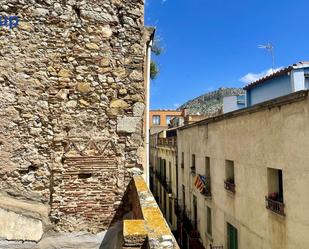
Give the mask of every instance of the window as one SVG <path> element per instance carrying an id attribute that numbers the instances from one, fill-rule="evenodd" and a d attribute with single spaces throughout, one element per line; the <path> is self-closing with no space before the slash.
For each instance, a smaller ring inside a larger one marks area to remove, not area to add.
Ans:
<path id="1" fill-rule="evenodd" d="M 181 157 L 181 168 L 184 168 L 184 152 L 182 152 Z"/>
<path id="2" fill-rule="evenodd" d="M 195 167 L 196 165 L 195 162 L 195 154 L 192 154 L 192 167 L 196 168 Z"/>
<path id="3" fill-rule="evenodd" d="M 173 224 L 173 210 L 172 205 L 173 201 L 172 203 L 172 198 L 169 198 L 169 221 L 172 226 Z"/>
<path id="4" fill-rule="evenodd" d="M 163 193 L 164 197 L 163 195 L 164 201 L 164 209 L 163 207 L 164 212 L 164 216 L 167 217 L 168 214 L 167 209 L 167 196 L 165 195 L 167 195 L 164 189 L 163 188 Z"/>
<path id="5" fill-rule="evenodd" d="M 277 213 L 281 215 L 284 215 L 284 206 L 283 181 L 283 171 L 280 169 L 276 169 L 268 168 L 267 170 L 268 184 L 268 196 L 266 196 L 266 208 L 270 209 L 272 211 Z"/>
<path id="6" fill-rule="evenodd" d="M 160 121 L 161 118 L 160 115 L 153 115 L 152 117 L 152 121 L 153 125 L 160 125 L 161 122 Z"/>
<path id="7" fill-rule="evenodd" d="M 160 158 L 159 171 L 159 175 L 160 177 L 163 176 L 163 160 L 164 159 Z"/>
<path id="8" fill-rule="evenodd" d="M 233 226 L 231 224 L 227 223 L 227 243 L 228 249 L 238 249 L 238 233 L 237 229 Z"/>
<path id="9" fill-rule="evenodd" d="M 211 195 L 211 186 L 210 169 L 210 159 L 209 157 L 205 157 L 205 187 L 203 193 L 205 196 L 210 197 Z"/>
<path id="10" fill-rule="evenodd" d="M 79 173 L 78 175 L 78 179 L 87 179 L 92 177 L 92 174 L 90 173 Z"/>
<path id="11" fill-rule="evenodd" d="M 172 181 L 172 170 L 171 163 L 169 160 L 169 177 L 168 175 L 169 181 Z"/>
<path id="12" fill-rule="evenodd" d="M 173 117 L 174 116 L 166 116 L 166 124 L 169 125 L 171 120 Z"/>
<path id="13" fill-rule="evenodd" d="M 206 230 L 208 235 L 212 236 L 212 219 L 211 214 L 212 216 L 211 208 L 207 206 L 207 228 Z"/>
<path id="14" fill-rule="evenodd" d="M 305 89 L 309 89 L 309 75 L 305 75 Z"/>
<path id="15" fill-rule="evenodd" d="M 205 157 L 205 176 L 208 178 L 210 178 L 210 158 L 209 157 Z"/>
<path id="16" fill-rule="evenodd" d="M 197 226 L 198 215 L 197 212 L 198 212 L 197 209 L 197 198 L 194 194 L 193 197 L 193 225 L 194 229 L 198 229 Z"/>
<path id="17" fill-rule="evenodd" d="M 225 175 L 226 173 L 225 182 L 225 188 L 230 191 L 234 193 L 235 193 L 235 185 L 234 168 L 234 162 L 229 160 L 226 160 L 225 165 Z"/>
<path id="18" fill-rule="evenodd" d="M 186 186 L 182 185 L 182 193 L 183 205 L 183 209 L 185 212 L 185 196 L 186 198 L 185 191 L 185 187 Z"/>
<path id="19" fill-rule="evenodd" d="M 195 174 L 196 172 L 196 159 L 195 154 L 192 154 L 192 160 L 191 169 L 191 173 Z"/>
<path id="20" fill-rule="evenodd" d="M 166 180 L 166 159 L 163 159 L 163 172 L 162 177 L 163 175 L 163 180 L 167 181 Z"/>

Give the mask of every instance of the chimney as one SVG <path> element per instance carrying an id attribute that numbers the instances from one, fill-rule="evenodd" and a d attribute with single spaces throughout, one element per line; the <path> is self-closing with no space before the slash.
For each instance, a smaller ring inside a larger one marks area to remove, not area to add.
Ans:
<path id="1" fill-rule="evenodd" d="M 185 108 L 183 109 L 182 110 L 182 116 L 185 117 L 188 115 L 188 110 L 189 109 Z"/>

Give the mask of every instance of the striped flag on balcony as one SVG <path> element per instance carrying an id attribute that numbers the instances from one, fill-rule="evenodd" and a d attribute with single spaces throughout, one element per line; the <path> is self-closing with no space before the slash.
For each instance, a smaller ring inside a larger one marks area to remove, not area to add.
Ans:
<path id="1" fill-rule="evenodd" d="M 206 186 L 206 180 L 205 176 L 204 176 L 197 174 L 195 178 L 194 184 L 197 189 L 201 192 L 203 192 Z"/>

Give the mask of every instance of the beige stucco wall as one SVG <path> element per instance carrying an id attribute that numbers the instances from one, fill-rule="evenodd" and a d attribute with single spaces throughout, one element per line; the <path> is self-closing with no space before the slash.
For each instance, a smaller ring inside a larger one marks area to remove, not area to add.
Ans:
<path id="1" fill-rule="evenodd" d="M 177 195 L 176 174 L 176 146 L 162 146 L 153 144 L 150 149 L 150 165 L 153 165 L 155 170 L 159 168 L 159 164 L 158 159 L 160 158 L 166 160 L 166 178 L 171 181 L 172 187 L 172 196 L 170 196 L 169 195 L 161 184 L 155 176 L 153 175 L 155 183 L 154 184 L 155 188 L 154 195 L 160 196 L 160 200 L 158 204 L 160 205 L 162 211 L 166 218 L 166 220 L 170 226 L 172 230 L 177 230 L 177 221 L 174 208 L 174 201 Z M 169 198 L 173 197 L 172 198 L 172 208 L 170 211 L 169 204 Z M 166 195 L 166 210 L 164 210 L 165 205 L 164 203 L 164 199 L 163 195 Z M 171 163 L 171 173 L 170 175 L 169 168 L 169 163 Z M 170 215 L 173 215 L 172 221 L 171 225 L 170 219 Z M 155 138 L 155 136 L 152 136 L 152 142 Z"/>
<path id="2" fill-rule="evenodd" d="M 212 221 L 213 245 L 226 245 L 226 223 L 228 222 L 238 229 L 238 243 L 240 249 L 309 249 L 309 243 L 309 169 L 308 165 L 309 157 L 309 99 L 306 100 L 264 110 L 253 113 L 248 112 L 236 117 L 197 126 L 178 131 L 178 163 L 181 164 L 181 152 L 185 153 L 185 169 L 179 168 L 179 191 L 183 183 L 186 187 L 186 206 L 192 208 L 192 197 L 194 193 L 198 197 L 198 203 L 199 229 L 204 245 L 208 245 L 209 240 L 206 234 L 206 205 L 210 206 L 212 210 Z M 268 193 L 267 168 L 283 169 L 283 181 L 285 212 L 286 216 L 282 217 L 270 211 L 265 208 L 265 197 Z M 198 193 L 190 180 L 191 154 L 196 154 L 196 163 L 197 173 L 204 174 L 205 170 L 205 157 L 209 155 L 210 161 L 212 196 L 210 200 Z M 224 189 L 225 169 L 225 160 L 234 160 L 236 195 L 229 193 Z M 179 195 L 181 200 L 181 191 Z"/>

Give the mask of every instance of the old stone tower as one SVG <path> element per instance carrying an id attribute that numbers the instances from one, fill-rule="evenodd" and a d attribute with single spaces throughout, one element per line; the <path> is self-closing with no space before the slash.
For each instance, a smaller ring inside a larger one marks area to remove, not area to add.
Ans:
<path id="1" fill-rule="evenodd" d="M 144 27 L 144 0 L 0 0 L 0 12 L 2 16 L 19 16 L 19 25 L 13 29 L 0 27 L 0 113 L 0 185 L 1 191 L 0 220 L 9 215 L 21 215 L 18 219 L 27 213 L 27 217 L 33 218 L 37 229 L 41 227 L 44 232 L 50 226 L 59 231 L 89 231 L 94 233 L 106 229 L 112 220 L 116 217 L 132 171 L 142 170 L 145 141 L 145 104 L 147 45 L 151 35 Z M 16 232 L 0 229 L 0 236 L 12 239 L 27 239 L 25 235 L 16 235 Z"/>

